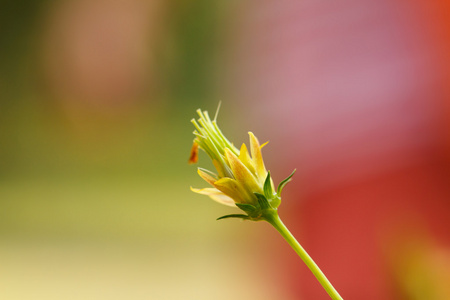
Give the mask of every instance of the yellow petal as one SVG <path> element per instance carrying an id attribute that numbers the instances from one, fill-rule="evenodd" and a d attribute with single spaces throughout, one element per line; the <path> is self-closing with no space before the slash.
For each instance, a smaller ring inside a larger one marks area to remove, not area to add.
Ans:
<path id="1" fill-rule="evenodd" d="M 236 207 L 234 200 L 228 196 L 224 194 L 212 194 L 214 195 L 209 195 L 210 198 L 215 201 L 221 204 L 233 207 Z"/>
<path id="2" fill-rule="evenodd" d="M 249 198 L 250 196 L 245 190 L 240 183 L 238 183 L 235 179 L 227 178 L 222 178 L 220 179 L 214 183 L 214 186 L 219 190 L 230 197 L 236 201 L 234 202 L 243 203 L 250 202 L 248 201 L 252 198 Z"/>
<path id="3" fill-rule="evenodd" d="M 265 168 L 263 158 L 262 159 L 261 147 L 257 139 L 252 132 L 249 132 L 250 142 L 251 153 L 254 164 L 256 169 L 256 173 L 258 178 L 260 182 L 264 182 L 266 175 L 267 177 L 267 172 Z"/>
<path id="4" fill-rule="evenodd" d="M 204 172 L 208 170 L 201 169 L 203 168 L 198 168 L 198 172 L 199 176 L 211 185 L 214 186 L 214 183 L 217 179 L 213 177 L 213 176 L 206 172 Z"/>
<path id="5" fill-rule="evenodd" d="M 225 154 L 229 164 L 234 177 L 244 188 L 249 194 L 253 195 L 254 192 L 262 193 L 262 186 L 259 185 L 255 177 L 249 170 L 238 158 L 238 157 L 227 148 L 225 148 Z"/>
<path id="6" fill-rule="evenodd" d="M 215 188 L 208 188 L 198 189 L 190 187 L 191 191 L 195 192 L 200 194 L 209 196 L 211 199 L 219 203 L 229 206 L 235 207 L 235 203 L 233 199 L 223 193 Z"/>
<path id="7" fill-rule="evenodd" d="M 252 160 L 247 149 L 246 145 L 243 143 L 240 150 L 239 158 L 250 171 L 255 174 L 255 168 Z"/>

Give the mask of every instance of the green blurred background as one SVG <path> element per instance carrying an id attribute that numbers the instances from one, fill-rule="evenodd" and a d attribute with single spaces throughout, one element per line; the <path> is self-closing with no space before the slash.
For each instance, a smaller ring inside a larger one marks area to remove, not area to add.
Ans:
<path id="1" fill-rule="evenodd" d="M 243 247 L 241 238 L 251 235 L 251 226 L 241 234 L 241 224 L 216 222 L 215 218 L 230 211 L 189 191 L 189 185 L 202 186 L 194 167 L 187 164 L 194 129 L 189 122 L 198 107 L 215 110 L 219 100 L 214 93 L 217 58 L 221 46 L 218 38 L 229 4 L 205 1 L 39 1 L 1 1 L 0 8 L 0 299 L 221 299 L 257 297 L 271 300 L 271 288 L 263 290 L 251 288 L 252 280 L 246 280 L 246 288 L 236 286 L 236 277 L 249 278 L 258 268 L 244 269 L 241 262 L 249 264 L 251 248 Z M 222 112 L 224 123 L 231 107 L 225 106 Z"/>

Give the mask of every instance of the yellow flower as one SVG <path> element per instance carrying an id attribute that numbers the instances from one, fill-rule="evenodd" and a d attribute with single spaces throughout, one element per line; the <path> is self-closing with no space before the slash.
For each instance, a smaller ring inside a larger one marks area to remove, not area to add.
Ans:
<path id="1" fill-rule="evenodd" d="M 198 167 L 198 175 L 213 187 L 198 189 L 191 188 L 194 192 L 207 195 L 219 203 L 239 208 L 247 214 L 234 214 L 223 216 L 217 219 L 232 218 L 257 221 L 267 221 L 279 232 L 297 253 L 310 269 L 328 293 L 333 300 L 342 300 L 342 298 L 315 263 L 285 226 L 279 217 L 277 209 L 281 202 L 281 192 L 283 188 L 291 179 L 295 171 L 279 184 L 276 192 L 270 174 L 265 167 L 261 151 L 262 147 L 253 133 L 249 131 L 250 143 L 250 154 L 244 143 L 239 150 L 223 135 L 216 122 L 217 112 L 215 118 L 211 121 L 207 111 L 202 112 L 199 108 L 197 112 L 200 118 L 191 120 L 196 129 L 194 133 L 195 137 L 189 160 L 190 163 L 196 163 L 198 159 L 198 152 L 201 148 L 211 159 L 217 173 Z"/>
<path id="2" fill-rule="evenodd" d="M 202 168 L 198 168 L 198 175 L 213 187 L 200 189 L 191 188 L 191 190 L 197 193 L 207 195 L 214 200 L 220 203 L 231 206 L 237 206 L 247 212 L 251 218 L 255 219 L 260 215 L 261 211 L 266 206 L 261 201 L 267 202 L 271 209 L 276 209 L 280 203 L 280 193 L 282 188 L 290 179 L 293 174 L 281 183 L 276 193 L 269 171 L 266 170 L 262 156 L 261 149 L 265 144 L 261 146 L 258 140 L 252 132 L 249 132 L 250 146 L 250 154 L 244 143 L 239 150 L 224 136 L 217 125 L 216 118 L 211 120 L 207 111 L 201 111 L 200 108 L 197 112 L 200 118 L 196 121 L 195 118 L 191 121 L 194 125 L 196 129 L 194 132 L 195 137 L 189 161 L 191 163 L 196 163 L 198 159 L 198 149 L 205 151 L 212 160 L 217 173 Z"/>

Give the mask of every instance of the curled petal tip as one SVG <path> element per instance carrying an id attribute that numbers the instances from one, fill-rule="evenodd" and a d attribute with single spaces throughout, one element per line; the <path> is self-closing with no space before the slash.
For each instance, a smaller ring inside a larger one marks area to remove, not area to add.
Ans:
<path id="1" fill-rule="evenodd" d="M 198 144 L 194 141 L 190 152 L 190 156 L 188 162 L 190 164 L 194 164 L 198 162 Z"/>

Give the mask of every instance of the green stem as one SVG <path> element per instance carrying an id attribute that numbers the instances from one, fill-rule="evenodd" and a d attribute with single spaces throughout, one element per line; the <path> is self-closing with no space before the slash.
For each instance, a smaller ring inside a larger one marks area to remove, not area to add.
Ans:
<path id="1" fill-rule="evenodd" d="M 298 242 L 283 223 L 279 217 L 276 211 L 272 211 L 271 213 L 265 214 L 264 219 L 274 226 L 275 228 L 283 237 L 300 257 L 303 261 L 308 267 L 326 291 L 333 300 L 344 300 L 335 289 L 317 265 L 304 249 Z"/>

